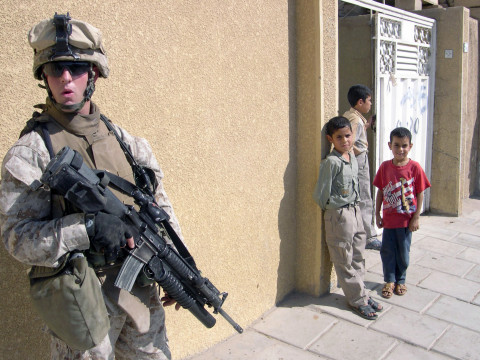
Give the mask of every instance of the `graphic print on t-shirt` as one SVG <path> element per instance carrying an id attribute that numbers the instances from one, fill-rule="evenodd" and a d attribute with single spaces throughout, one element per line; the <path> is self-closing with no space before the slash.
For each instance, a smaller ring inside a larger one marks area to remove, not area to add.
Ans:
<path id="1" fill-rule="evenodd" d="M 413 203 L 414 196 L 413 193 L 413 186 L 414 178 L 407 180 L 403 178 L 400 178 L 400 181 L 394 184 L 390 181 L 387 186 L 383 189 L 384 203 L 384 210 L 391 212 L 395 209 L 396 213 L 415 213 L 416 207 Z"/>

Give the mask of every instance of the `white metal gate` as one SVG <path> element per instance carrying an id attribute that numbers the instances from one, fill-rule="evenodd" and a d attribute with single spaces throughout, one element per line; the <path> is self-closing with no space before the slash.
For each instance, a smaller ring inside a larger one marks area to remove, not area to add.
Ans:
<path id="1" fill-rule="evenodd" d="M 421 164 L 429 178 L 431 173 L 431 156 L 433 125 L 433 98 L 435 63 L 435 22 L 430 19 L 404 19 L 377 12 L 375 22 L 375 32 L 374 36 L 375 46 L 375 106 L 377 117 L 376 166 L 378 168 L 382 161 L 391 159 L 392 155 L 388 145 L 390 131 L 397 127 L 402 126 L 411 130 L 413 147 L 410 153 L 410 157 Z M 423 210 L 427 210 L 429 206 L 429 190 L 425 194 Z"/>

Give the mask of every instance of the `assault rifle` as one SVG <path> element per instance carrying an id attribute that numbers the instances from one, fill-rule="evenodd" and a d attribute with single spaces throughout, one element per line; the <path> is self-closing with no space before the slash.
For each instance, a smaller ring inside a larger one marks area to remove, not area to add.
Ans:
<path id="1" fill-rule="evenodd" d="M 61 195 L 80 210 L 87 214 L 91 214 L 102 211 L 116 216 L 138 231 L 135 241 L 135 248 L 127 250 L 128 254 L 115 281 L 115 286 L 131 291 L 139 273 L 143 270 L 147 277 L 154 280 L 175 300 L 184 308 L 188 310 L 209 329 L 215 325 L 216 319 L 205 309 L 205 305 L 214 309 L 213 313 L 222 315 L 234 328 L 237 332 L 242 333 L 243 329 L 221 308 L 228 294 L 222 293 L 206 278 L 202 276 L 191 256 L 182 256 L 164 239 L 169 238 L 179 238 L 168 222 L 169 215 L 155 203 L 155 199 L 132 184 L 112 174 L 102 171 L 93 170 L 84 164 L 82 155 L 68 147 L 64 147 L 49 163 L 40 180 L 44 184 Z M 138 212 L 134 207 L 123 204 L 106 186 L 110 183 L 123 191 L 130 186 L 128 190 L 139 208 Z M 183 252 L 190 255 L 183 246 Z"/>

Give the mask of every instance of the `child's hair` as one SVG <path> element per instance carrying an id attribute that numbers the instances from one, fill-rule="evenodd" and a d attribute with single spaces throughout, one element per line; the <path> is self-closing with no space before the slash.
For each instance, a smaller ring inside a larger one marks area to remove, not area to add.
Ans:
<path id="1" fill-rule="evenodd" d="M 412 135 L 411 133 L 407 128 L 403 127 L 398 127 L 391 131 L 390 136 L 390 142 L 392 142 L 394 136 L 395 137 L 401 138 L 408 137 L 410 144 L 412 139 Z"/>
<path id="2" fill-rule="evenodd" d="M 365 102 L 368 96 L 372 96 L 372 92 L 367 86 L 359 84 L 350 87 L 347 96 L 348 101 L 352 107 L 356 106 L 358 101 L 361 99 Z"/>
<path id="3" fill-rule="evenodd" d="M 351 124 L 349 120 L 346 118 L 342 116 L 339 116 L 332 118 L 327 122 L 326 127 L 326 134 L 330 136 L 332 136 L 336 130 L 338 130 L 347 127 L 351 130 L 352 130 Z"/>

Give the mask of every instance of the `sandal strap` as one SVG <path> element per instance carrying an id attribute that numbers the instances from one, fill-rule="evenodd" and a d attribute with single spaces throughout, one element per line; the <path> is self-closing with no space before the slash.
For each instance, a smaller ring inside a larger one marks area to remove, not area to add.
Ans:
<path id="1" fill-rule="evenodd" d="M 368 315 L 370 313 L 376 313 L 376 311 L 372 308 L 373 307 L 369 304 L 366 305 L 358 306 L 359 311 L 361 311 L 364 315 Z"/>

